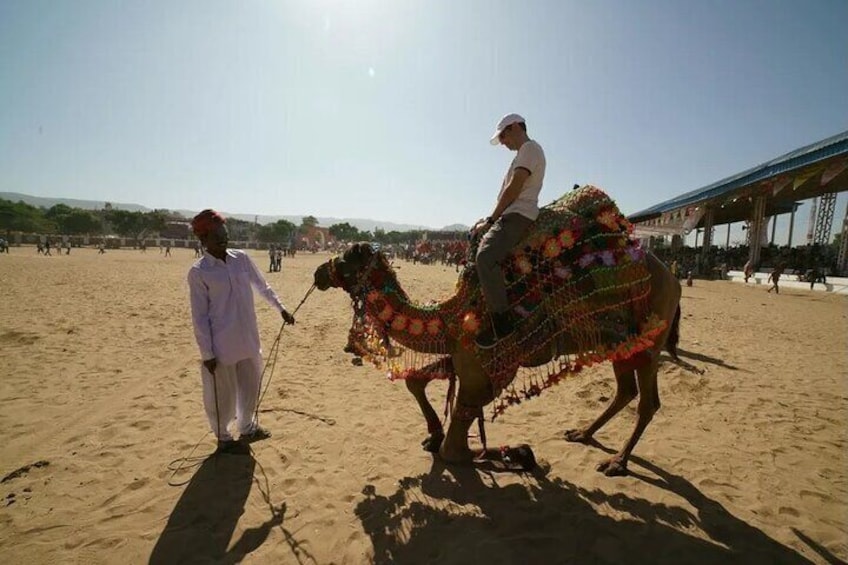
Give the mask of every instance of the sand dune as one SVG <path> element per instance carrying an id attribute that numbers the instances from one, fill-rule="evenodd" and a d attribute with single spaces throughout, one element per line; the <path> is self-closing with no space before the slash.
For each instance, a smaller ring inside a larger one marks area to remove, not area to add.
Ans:
<path id="1" fill-rule="evenodd" d="M 350 320 L 349 301 L 339 290 L 314 294 L 299 311 L 297 326 L 284 330 L 278 364 L 260 415 L 275 437 L 253 444 L 253 457 L 204 457 L 215 448 L 202 411 L 197 353 L 190 326 L 185 275 L 194 253 L 177 249 L 169 260 L 155 252 L 74 250 L 70 256 L 40 257 L 27 247 L 0 257 L 0 382 L 2 461 L 0 549 L 5 563 L 412 563 L 825 563 L 848 559 L 848 358 L 847 298 L 795 290 L 776 295 L 737 284 L 699 281 L 684 290 L 681 350 L 686 366 L 664 361 L 659 380 L 663 405 L 636 450 L 630 477 L 609 479 L 594 471 L 595 463 L 624 442 L 636 418 L 632 405 L 597 435 L 599 447 L 566 444 L 562 431 L 595 418 L 613 391 L 611 368 L 604 366 L 585 371 L 534 400 L 513 408 L 487 429 L 491 444 L 530 442 L 542 466 L 535 474 L 521 475 L 445 466 L 419 447 L 427 428 L 404 384 L 389 382 L 375 368 L 353 366 L 342 350 Z M 413 297 L 425 300 L 450 294 L 456 279 L 453 269 L 400 263 L 399 278 Z M 308 255 L 285 261 L 283 272 L 266 275 L 290 307 L 297 306 L 324 255 Z M 279 315 L 258 301 L 259 320 L 266 352 L 280 328 Z M 429 397 L 441 406 L 445 383 L 434 383 Z"/>

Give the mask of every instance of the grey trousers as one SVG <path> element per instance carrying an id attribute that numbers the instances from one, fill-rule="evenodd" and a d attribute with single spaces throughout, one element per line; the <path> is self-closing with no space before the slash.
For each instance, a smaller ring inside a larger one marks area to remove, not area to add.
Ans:
<path id="1" fill-rule="evenodd" d="M 483 237 L 477 251 L 476 258 L 476 266 L 482 292 L 485 298 L 489 311 L 493 313 L 499 313 L 507 311 L 509 307 L 505 283 L 501 268 L 501 263 L 526 234 L 533 221 L 523 215 L 515 213 L 510 213 L 500 217 Z"/>

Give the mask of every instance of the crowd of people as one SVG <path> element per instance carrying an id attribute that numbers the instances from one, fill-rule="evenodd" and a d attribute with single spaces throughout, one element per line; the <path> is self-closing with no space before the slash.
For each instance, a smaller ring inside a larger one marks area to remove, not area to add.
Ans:
<path id="1" fill-rule="evenodd" d="M 714 246 L 705 257 L 700 248 L 684 247 L 674 250 L 668 247 L 651 249 L 655 254 L 682 277 L 691 272 L 695 278 L 726 279 L 728 271 L 753 271 L 771 272 L 779 268 L 782 274 L 791 274 L 799 276 L 799 280 L 807 281 L 811 278 L 820 283 L 825 276 L 836 274 L 837 270 L 835 253 L 828 246 L 819 246 L 779 247 L 774 245 L 762 247 L 759 265 L 749 265 L 749 248 L 746 244 L 727 248 Z"/>

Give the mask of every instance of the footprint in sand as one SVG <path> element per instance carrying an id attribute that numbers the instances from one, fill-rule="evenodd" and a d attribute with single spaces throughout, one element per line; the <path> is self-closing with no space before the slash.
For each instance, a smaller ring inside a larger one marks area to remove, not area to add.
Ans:
<path id="1" fill-rule="evenodd" d="M 26 475 L 31 469 L 45 467 L 49 465 L 49 461 L 41 460 L 29 465 L 26 465 L 6 475 L 0 482 L 1 483 L 5 483 L 12 480 Z"/>
<path id="2" fill-rule="evenodd" d="M 798 492 L 802 498 L 809 497 L 813 497 L 818 499 L 823 502 L 827 502 L 831 500 L 831 497 L 825 494 L 819 492 L 807 490 L 802 490 Z"/>

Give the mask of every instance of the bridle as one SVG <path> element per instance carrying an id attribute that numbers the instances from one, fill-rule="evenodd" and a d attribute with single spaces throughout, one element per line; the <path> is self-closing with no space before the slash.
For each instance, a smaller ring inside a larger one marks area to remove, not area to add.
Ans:
<path id="1" fill-rule="evenodd" d="M 365 288 L 373 270 L 376 266 L 379 256 L 379 252 L 372 249 L 372 255 L 367 265 L 359 274 L 356 278 L 353 285 L 347 286 L 347 279 L 339 271 L 337 264 L 339 257 L 332 258 L 329 263 L 329 275 L 332 283 L 348 292 L 352 297 L 356 297 Z"/>

